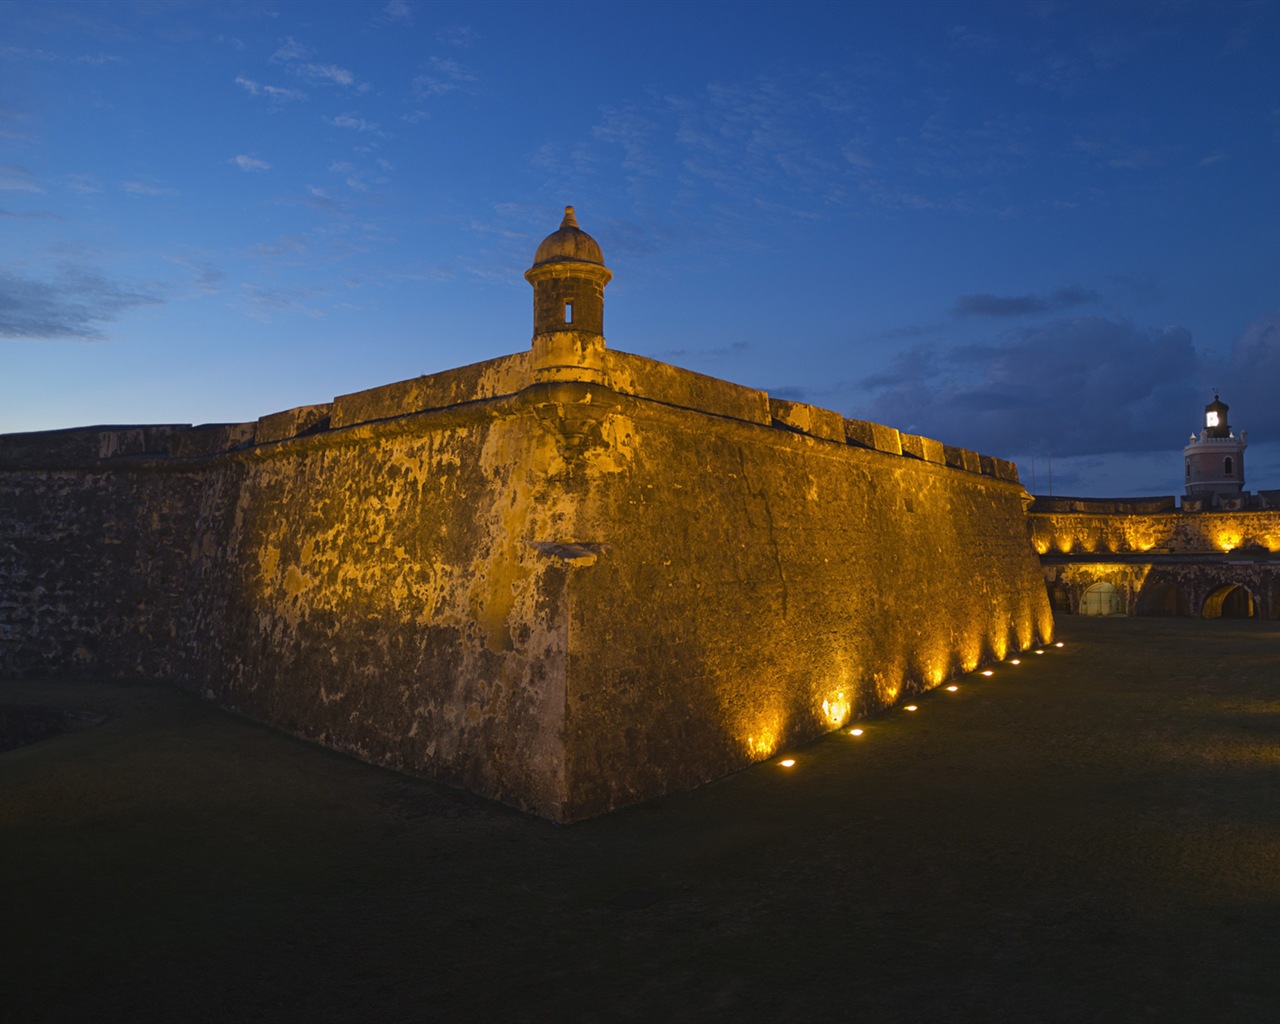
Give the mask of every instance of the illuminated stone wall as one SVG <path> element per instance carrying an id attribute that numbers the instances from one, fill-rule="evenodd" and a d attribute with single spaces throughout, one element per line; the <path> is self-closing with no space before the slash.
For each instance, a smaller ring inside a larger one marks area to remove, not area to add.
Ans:
<path id="1" fill-rule="evenodd" d="M 706 780 L 807 739 L 1051 635 L 1052 625 L 1038 565 L 1018 527 L 1023 521 L 1022 488 L 1012 481 L 848 442 L 849 433 L 902 451 L 898 432 L 756 394 L 755 420 L 719 419 L 686 408 L 618 396 L 590 401 L 621 442 L 614 471 L 596 480 L 586 521 L 597 525 L 603 553 L 595 567 L 574 576 L 570 589 L 569 778 L 573 805 L 588 814 L 667 791 L 676 780 Z M 726 409 L 749 396 L 727 385 L 707 403 Z"/>
<path id="2" fill-rule="evenodd" d="M 619 352 L 599 350 L 588 381 L 539 369 L 527 353 L 263 417 L 255 424 L 194 428 L 105 428 L 0 438 L 0 659 L 6 674 L 139 675 L 174 679 L 228 707 L 375 762 L 436 777 L 558 820 L 573 820 L 714 778 L 1052 634 L 1044 582 L 1027 538 L 1022 489 L 1010 464 Z"/>
<path id="3" fill-rule="evenodd" d="M 1257 548 L 1280 553 L 1280 510 L 1269 509 L 1232 512 L 1138 513 L 1032 512 L 1028 521 L 1033 548 L 1040 554 L 1159 552 L 1225 552 L 1245 548 Z"/>
<path id="4" fill-rule="evenodd" d="M 1220 614 L 1222 593 L 1236 586 L 1248 591 L 1253 618 L 1280 618 L 1280 509 L 1266 508 L 1232 511 L 1176 511 L 1173 499 L 1096 500 L 1039 498 L 1027 518 L 1033 549 L 1040 555 L 1054 611 L 1076 614 L 1088 589 L 1099 583 L 1111 584 L 1121 594 L 1121 612 L 1131 615 L 1198 616 Z M 1042 510 L 1049 504 L 1068 504 L 1091 510 Z"/>

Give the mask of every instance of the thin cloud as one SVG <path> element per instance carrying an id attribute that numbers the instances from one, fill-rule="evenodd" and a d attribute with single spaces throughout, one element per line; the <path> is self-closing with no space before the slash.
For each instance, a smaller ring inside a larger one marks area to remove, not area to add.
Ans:
<path id="1" fill-rule="evenodd" d="M 273 63 L 287 64 L 305 60 L 313 51 L 299 43 L 290 35 L 273 54 L 270 59 Z"/>
<path id="2" fill-rule="evenodd" d="M 62 63 L 95 66 L 122 62 L 123 58 L 116 55 L 104 54 L 62 54 L 38 48 L 29 48 L 3 45 L 0 49 L 0 60 L 27 60 L 54 63 Z"/>
<path id="3" fill-rule="evenodd" d="M 48 340 L 66 338 L 86 341 L 103 340 L 106 336 L 102 328 L 129 310 L 142 306 L 161 304 L 162 298 L 146 290 L 130 289 L 90 271 L 65 266 L 54 280 L 40 280 L 0 270 L 0 338 L 28 340 Z"/>
<path id="4" fill-rule="evenodd" d="M 72 191 L 84 195 L 97 194 L 103 192 L 103 187 L 99 180 L 92 175 L 80 174 L 69 174 L 63 180 L 65 186 Z"/>
<path id="5" fill-rule="evenodd" d="M 434 70 L 430 73 L 416 76 L 413 81 L 413 89 L 417 96 L 440 96 L 463 89 L 478 80 L 476 76 L 457 61 L 432 55 L 429 59 Z"/>
<path id="6" fill-rule="evenodd" d="M 152 181 L 140 180 L 128 180 L 121 183 L 121 190 L 134 195 L 155 197 L 179 194 L 176 189 L 156 184 Z"/>
<path id="7" fill-rule="evenodd" d="M 19 132 L 7 127 L 8 124 L 26 120 L 29 115 L 25 112 L 4 109 L 0 109 L 0 137 L 6 138 L 17 139 L 22 137 Z"/>
<path id="8" fill-rule="evenodd" d="M 346 87 L 357 86 L 356 76 L 349 69 L 330 63 L 320 63 L 310 59 L 316 54 L 312 49 L 301 44 L 291 37 L 287 37 L 285 42 L 277 49 L 270 59 L 274 63 L 282 64 L 293 74 L 310 82 L 318 84 L 331 83 Z M 360 85 L 360 91 L 364 91 L 367 87 Z"/>
<path id="9" fill-rule="evenodd" d="M 384 19 L 390 22 L 402 24 L 407 24 L 411 22 L 413 17 L 413 11 L 410 5 L 404 0 L 391 0 L 382 8 L 382 15 Z"/>
<path id="10" fill-rule="evenodd" d="M 1058 289 L 1047 295 L 1002 296 L 986 293 L 963 295 L 956 300 L 954 311 L 957 315 L 968 316 L 1009 317 L 1060 311 L 1097 302 L 1101 297 L 1097 292 L 1078 286 L 1070 286 Z"/>
<path id="11" fill-rule="evenodd" d="M 327 312 L 307 302 L 314 296 L 323 294 L 322 290 L 313 288 L 300 288 L 290 289 L 273 287 L 245 282 L 241 287 L 241 310 L 249 317 L 263 323 L 270 323 L 280 316 L 304 316 L 315 319 L 325 318 Z"/>
<path id="12" fill-rule="evenodd" d="M 226 273 L 218 267 L 208 261 L 177 255 L 165 257 L 168 261 L 189 271 L 191 288 L 197 295 L 212 295 L 220 292 L 226 279 Z"/>
<path id="13" fill-rule="evenodd" d="M 268 162 L 254 156 L 241 154 L 233 158 L 230 162 L 234 164 L 244 171 L 265 171 L 271 169 L 272 165 Z"/>
<path id="14" fill-rule="evenodd" d="M 0 218 L 16 219 L 23 220 L 42 220 L 63 221 L 64 218 L 50 211 L 16 211 L 0 208 Z"/>
<path id="15" fill-rule="evenodd" d="M 352 86 L 355 82 L 355 75 L 347 69 L 331 64 L 305 64 L 297 72 L 313 81 L 331 81 L 342 86 Z"/>
<path id="16" fill-rule="evenodd" d="M 33 173 L 26 167 L 14 165 L 0 165 L 0 190 L 7 191 L 18 191 L 36 193 L 40 193 L 44 190 L 35 182 Z"/>
<path id="17" fill-rule="evenodd" d="M 439 30 L 436 37 L 439 41 L 459 49 L 467 49 L 475 42 L 478 37 L 475 31 L 469 26 L 452 26 Z"/>
<path id="18" fill-rule="evenodd" d="M 306 94 L 296 89 L 263 84 L 241 75 L 234 78 L 234 83 L 240 86 L 252 96 L 264 96 L 274 101 L 301 100 L 307 100 Z"/>
<path id="19" fill-rule="evenodd" d="M 333 118 L 326 118 L 329 124 L 337 127 L 378 136 L 386 136 L 377 123 L 371 122 L 350 113 L 345 113 Z"/>

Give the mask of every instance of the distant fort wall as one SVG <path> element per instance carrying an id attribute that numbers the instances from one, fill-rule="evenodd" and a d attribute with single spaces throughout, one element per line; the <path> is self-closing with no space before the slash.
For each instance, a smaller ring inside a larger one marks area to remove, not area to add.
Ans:
<path id="1" fill-rule="evenodd" d="M 560 821 L 574 820 L 717 777 L 1052 635 L 1045 585 L 1025 531 L 1024 493 L 1012 464 L 621 352 L 600 350 L 589 380 L 556 380 L 523 353 L 233 425 L 92 428 L 0 437 L 0 667 L 6 675 L 138 676 L 176 680 L 229 708 L 376 763 L 436 777 Z"/>
<path id="2" fill-rule="evenodd" d="M 1280 618 L 1280 492 L 1266 491 L 1233 500 L 1234 510 L 1198 510 L 1203 504 L 1184 501 L 1181 510 L 1175 497 L 1139 499 L 1035 498 L 1027 519 L 1032 546 L 1040 557 L 1054 611 L 1063 613 Z"/>

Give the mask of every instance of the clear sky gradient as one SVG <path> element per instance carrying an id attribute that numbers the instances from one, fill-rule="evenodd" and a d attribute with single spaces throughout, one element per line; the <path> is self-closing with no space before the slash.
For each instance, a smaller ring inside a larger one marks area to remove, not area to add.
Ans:
<path id="1" fill-rule="evenodd" d="M 1180 450 L 1216 387 L 1250 437 L 1249 486 L 1280 489 L 1280 9 L 1275 3 L 1083 4 L 393 3 L 0 4 L 0 432 L 101 423 L 236 421 L 524 349 L 531 335 L 531 291 L 521 275 L 570 202 L 616 275 L 605 296 L 609 345 L 1019 462 L 1024 482 L 1060 494 L 1168 494 L 1182 490 Z"/>

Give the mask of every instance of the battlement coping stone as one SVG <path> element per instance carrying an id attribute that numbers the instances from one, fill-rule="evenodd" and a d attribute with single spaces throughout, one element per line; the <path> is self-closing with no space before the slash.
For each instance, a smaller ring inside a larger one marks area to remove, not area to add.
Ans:
<path id="1" fill-rule="evenodd" d="M 256 443 L 261 444 L 288 439 L 307 433 L 325 429 L 329 426 L 332 403 L 302 406 L 260 417 L 257 422 L 256 433 Z"/>
<path id="2" fill-rule="evenodd" d="M 840 443 L 846 442 L 843 416 L 838 413 L 808 404 L 771 397 L 768 398 L 771 420 L 775 424 L 816 437 Z"/>
<path id="3" fill-rule="evenodd" d="M 941 442 L 922 436 L 904 433 L 899 433 L 902 455 L 946 466 L 944 447 Z"/>
<path id="4" fill-rule="evenodd" d="M 903 455 L 900 433 L 897 429 L 873 422 L 845 418 L 843 423 L 846 440 L 852 444 L 894 455 Z"/>

